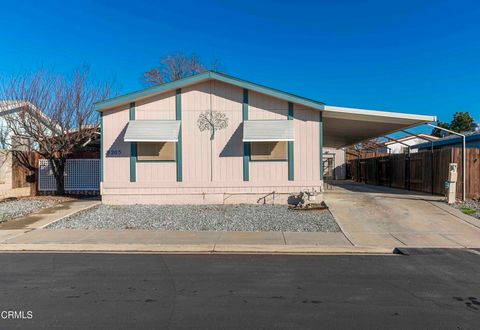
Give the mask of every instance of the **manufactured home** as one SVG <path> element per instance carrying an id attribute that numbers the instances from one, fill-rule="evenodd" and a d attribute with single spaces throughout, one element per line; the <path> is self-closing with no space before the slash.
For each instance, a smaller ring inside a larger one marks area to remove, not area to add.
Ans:
<path id="1" fill-rule="evenodd" d="M 437 120 L 434 116 L 419 115 L 337 107 L 215 72 L 211 71 L 104 101 L 94 106 L 101 114 L 101 194 L 104 203 L 115 204 L 155 203 L 176 204 L 208 203 L 214 204 L 268 201 L 285 202 L 289 195 L 305 190 L 322 191 L 326 164 L 342 157 L 335 156 L 337 150 L 361 141 Z"/>

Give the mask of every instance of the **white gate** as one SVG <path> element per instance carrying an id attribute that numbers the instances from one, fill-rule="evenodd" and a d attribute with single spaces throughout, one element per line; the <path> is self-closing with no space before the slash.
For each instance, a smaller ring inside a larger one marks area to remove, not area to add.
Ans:
<path id="1" fill-rule="evenodd" d="M 65 191 L 68 193 L 93 192 L 99 192 L 100 188 L 100 159 L 66 159 L 65 174 Z M 48 160 L 44 159 L 39 159 L 38 180 L 38 190 L 41 192 L 52 192 L 56 190 L 55 179 Z"/>

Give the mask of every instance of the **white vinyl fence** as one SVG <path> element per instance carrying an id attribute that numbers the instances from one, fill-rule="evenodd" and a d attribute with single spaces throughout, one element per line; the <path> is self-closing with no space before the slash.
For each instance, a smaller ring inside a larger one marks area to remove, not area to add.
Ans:
<path id="1" fill-rule="evenodd" d="M 69 159 L 66 161 L 65 174 L 65 191 L 68 193 L 98 193 L 100 189 L 100 159 Z M 56 183 L 48 160 L 44 159 L 39 159 L 38 180 L 38 188 L 39 192 L 54 192 L 56 189 Z"/>

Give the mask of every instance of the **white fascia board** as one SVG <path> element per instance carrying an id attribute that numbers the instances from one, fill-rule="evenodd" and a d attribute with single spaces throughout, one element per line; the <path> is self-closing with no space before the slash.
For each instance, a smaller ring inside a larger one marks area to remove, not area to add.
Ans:
<path id="1" fill-rule="evenodd" d="M 241 141 L 246 142 L 285 142 L 294 141 L 294 139 L 244 139 Z"/>
<path id="2" fill-rule="evenodd" d="M 178 139 L 173 139 L 169 140 L 165 139 L 124 139 L 124 142 L 178 142 Z"/>
<path id="3" fill-rule="evenodd" d="M 389 118 L 392 119 L 409 120 L 421 122 L 433 122 L 437 121 L 437 117 L 429 115 L 422 115 L 403 113 L 383 111 L 362 109 L 355 108 L 351 108 L 332 106 L 324 105 L 325 116 L 335 118 L 347 118 L 352 120 L 356 120 L 355 116 L 367 116 L 378 117 L 379 121 L 382 121 L 381 118 L 384 117 L 387 123 Z M 352 115 L 350 119 L 348 115 Z M 336 117 L 336 114 L 341 115 Z"/>

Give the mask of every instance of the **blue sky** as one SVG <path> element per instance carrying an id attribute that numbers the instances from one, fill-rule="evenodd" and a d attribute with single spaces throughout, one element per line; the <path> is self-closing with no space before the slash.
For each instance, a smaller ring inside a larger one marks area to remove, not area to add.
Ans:
<path id="1" fill-rule="evenodd" d="M 171 1 L 164 3 L 157 1 L 35 1 L 3 2 L 0 35 L 0 76 L 35 70 L 42 67 L 64 72 L 87 62 L 98 79 L 115 79 L 123 93 L 143 88 L 140 79 L 143 72 L 156 65 L 162 56 L 175 52 L 196 53 L 206 62 L 220 60 L 220 70 L 241 78 L 318 100 L 333 105 L 437 115 L 441 120 L 450 120 L 454 111 L 468 111 L 480 121 L 480 7 L 479 1 L 370 1 L 350 0 L 308 1 Z"/>

